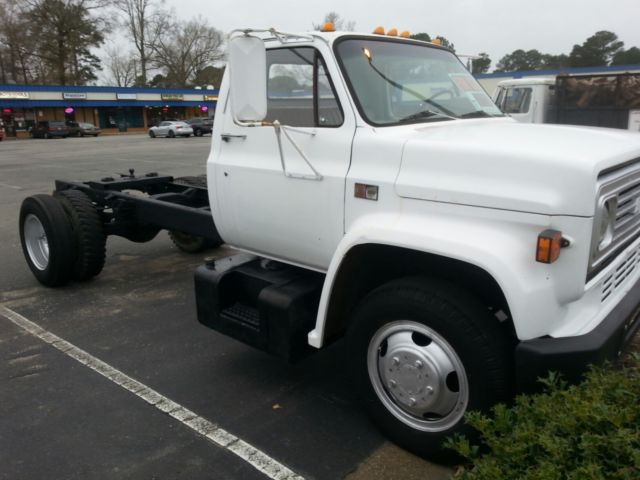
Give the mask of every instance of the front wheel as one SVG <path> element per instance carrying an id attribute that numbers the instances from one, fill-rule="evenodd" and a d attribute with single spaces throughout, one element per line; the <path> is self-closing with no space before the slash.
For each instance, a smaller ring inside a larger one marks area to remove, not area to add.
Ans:
<path id="1" fill-rule="evenodd" d="M 168 135 L 169 138 L 174 138 L 175 136 L 175 132 L 173 130 L 169 130 Z"/>
<path id="2" fill-rule="evenodd" d="M 442 442 L 453 433 L 471 433 L 462 421 L 465 412 L 471 410 L 485 410 L 498 402 L 507 400 L 511 392 L 511 371 L 509 337 L 502 327 L 477 300 L 452 284 L 433 279 L 416 277 L 392 281 L 371 292 L 358 307 L 348 335 L 350 362 L 354 383 L 366 409 L 380 429 L 395 442 L 414 453 L 444 461 L 455 461 L 454 453 L 443 449 Z"/>
<path id="3" fill-rule="evenodd" d="M 155 132 L 151 130 L 149 132 L 149 137 L 151 138 L 155 138 L 156 136 Z"/>

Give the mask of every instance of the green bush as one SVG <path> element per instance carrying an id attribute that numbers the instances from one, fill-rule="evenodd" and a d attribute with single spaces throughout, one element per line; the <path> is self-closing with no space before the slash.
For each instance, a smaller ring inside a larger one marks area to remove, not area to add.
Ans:
<path id="1" fill-rule="evenodd" d="M 640 480 L 640 355 L 634 354 L 623 368 L 592 367 L 583 383 L 569 387 L 555 374 L 542 381 L 546 387 L 545 393 L 529 396 L 519 395 L 511 407 L 501 405 L 495 406 L 490 417 L 473 411 L 466 415 L 466 421 L 479 432 L 483 448 L 473 444 L 465 437 L 457 436 L 449 440 L 448 446 L 469 461 L 469 465 L 460 468 L 454 478 L 465 480 Z"/>

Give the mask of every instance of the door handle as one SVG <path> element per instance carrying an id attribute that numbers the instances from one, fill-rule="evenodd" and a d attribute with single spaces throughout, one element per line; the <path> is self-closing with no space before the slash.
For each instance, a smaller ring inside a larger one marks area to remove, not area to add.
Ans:
<path id="1" fill-rule="evenodd" d="M 227 142 L 234 138 L 242 139 L 242 140 L 246 139 L 247 136 L 245 135 L 241 135 L 225 133 L 222 133 L 221 135 L 221 139 L 226 142 Z"/>

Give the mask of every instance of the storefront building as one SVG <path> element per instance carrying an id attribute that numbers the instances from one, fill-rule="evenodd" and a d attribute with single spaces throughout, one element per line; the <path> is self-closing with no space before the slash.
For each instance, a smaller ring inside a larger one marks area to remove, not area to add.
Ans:
<path id="1" fill-rule="evenodd" d="M 27 137 L 31 128 L 39 121 L 70 121 L 91 123 L 102 129 L 105 134 L 123 132 L 144 132 L 151 126 L 165 120 L 185 120 L 196 117 L 213 117 L 218 97 L 218 90 L 138 88 L 79 86 L 7 85 L 0 84 L 0 114 L 7 136 Z"/>

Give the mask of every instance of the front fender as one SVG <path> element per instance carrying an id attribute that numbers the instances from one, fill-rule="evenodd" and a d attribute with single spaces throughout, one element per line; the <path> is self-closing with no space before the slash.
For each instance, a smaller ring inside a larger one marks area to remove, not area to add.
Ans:
<path id="1" fill-rule="evenodd" d="M 558 228 L 560 223 L 577 237 L 589 228 L 571 217 L 553 217 L 526 213 L 450 205 L 442 205 L 436 212 L 431 202 L 412 201 L 421 206 L 429 204 L 423 211 L 403 209 L 401 214 L 374 213 L 362 216 L 352 223 L 336 250 L 328 269 L 321 297 L 315 329 L 308 334 L 309 345 L 320 348 L 325 341 L 325 322 L 335 280 L 349 251 L 354 247 L 365 244 L 377 244 L 393 246 L 453 259 L 471 264 L 487 272 L 501 288 L 509 307 L 518 339 L 524 340 L 550 334 L 566 316 L 567 303 L 579 298 L 584 293 L 584 276 L 579 280 L 582 269 L 576 267 L 588 246 L 574 246 L 563 251 L 560 259 L 552 265 L 537 263 L 534 258 L 538 233 L 548 228 Z"/>

